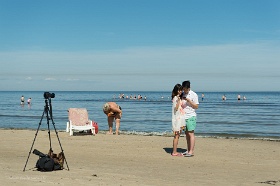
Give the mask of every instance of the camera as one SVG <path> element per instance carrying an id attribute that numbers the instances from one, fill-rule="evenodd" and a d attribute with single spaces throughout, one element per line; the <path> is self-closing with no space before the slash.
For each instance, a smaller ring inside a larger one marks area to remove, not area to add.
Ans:
<path id="1" fill-rule="evenodd" d="M 36 149 L 33 150 L 33 154 L 34 154 L 40 157 L 47 157 L 48 155 L 47 154 L 43 154 L 43 153 Z"/>
<path id="2" fill-rule="evenodd" d="M 46 99 L 51 98 L 55 98 L 55 94 L 53 93 L 48 92 L 44 92 L 44 98 Z"/>

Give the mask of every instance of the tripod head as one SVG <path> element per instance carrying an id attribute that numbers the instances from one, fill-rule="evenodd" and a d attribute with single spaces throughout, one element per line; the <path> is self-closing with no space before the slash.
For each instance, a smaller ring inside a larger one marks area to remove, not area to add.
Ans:
<path id="1" fill-rule="evenodd" d="M 53 93 L 48 92 L 44 92 L 43 97 L 44 95 L 45 101 L 45 108 L 44 112 L 47 113 L 47 118 L 48 116 L 48 112 L 50 115 L 51 120 L 53 118 L 52 115 L 52 111 L 51 98 L 55 98 L 55 94 Z"/>
<path id="2" fill-rule="evenodd" d="M 51 98 L 55 98 L 55 94 L 53 93 L 48 92 L 44 92 L 44 98 L 47 99 Z"/>

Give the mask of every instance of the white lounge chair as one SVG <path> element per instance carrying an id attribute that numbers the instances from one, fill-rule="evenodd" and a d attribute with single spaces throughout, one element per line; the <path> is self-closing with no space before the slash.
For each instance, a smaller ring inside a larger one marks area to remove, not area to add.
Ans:
<path id="1" fill-rule="evenodd" d="M 69 121 L 67 123 L 66 132 L 70 132 L 70 136 L 74 135 L 74 131 L 80 131 L 91 130 L 91 132 L 94 136 L 95 134 L 95 128 L 92 124 L 92 120 L 89 120 L 88 115 L 87 109 L 83 108 L 69 108 L 68 111 L 68 117 Z"/>

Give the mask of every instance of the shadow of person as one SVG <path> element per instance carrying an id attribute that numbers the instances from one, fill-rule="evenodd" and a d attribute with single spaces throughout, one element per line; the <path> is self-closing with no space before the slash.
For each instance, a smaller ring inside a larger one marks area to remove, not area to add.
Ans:
<path id="1" fill-rule="evenodd" d="M 171 154 L 173 152 L 173 148 L 168 147 L 164 147 L 163 150 L 165 150 L 166 153 Z M 181 153 L 180 152 L 182 153 L 186 151 L 186 149 L 178 148 L 177 147 L 177 152 Z"/>

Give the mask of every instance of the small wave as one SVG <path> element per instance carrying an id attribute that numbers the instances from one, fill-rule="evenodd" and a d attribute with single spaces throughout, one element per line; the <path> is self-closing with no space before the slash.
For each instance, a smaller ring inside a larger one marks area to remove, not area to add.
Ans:
<path id="1" fill-rule="evenodd" d="M 260 140 L 267 141 L 280 142 L 280 138 L 272 137 L 248 136 L 237 135 L 233 136 L 234 135 L 220 134 L 197 134 L 196 137 L 199 138 L 206 138 L 225 139 L 235 139 L 254 140 Z M 148 136 L 156 136 L 169 137 L 173 137 L 174 135 L 173 133 L 168 131 L 160 132 L 148 132 L 128 131 L 120 131 L 120 134 L 123 135 L 129 135 Z M 0 128 L 0 130 L 25 130 L 36 131 L 36 129 L 24 128 L 15 128 L 12 127 L 8 128 Z M 105 134 L 109 131 L 105 130 L 99 130 L 98 133 L 101 134 Z M 63 130 L 57 129 L 58 132 L 65 132 L 65 130 Z M 49 129 L 47 129 L 40 129 L 40 131 L 45 131 Z M 185 137 L 185 134 L 183 133 L 182 132 L 181 137 Z M 53 129 L 50 130 L 53 131 Z"/>
<path id="2" fill-rule="evenodd" d="M 256 140 L 273 141 L 280 142 L 280 139 L 276 137 L 264 137 L 258 136 L 242 135 L 238 135 L 220 134 L 197 134 L 196 137 L 201 138 L 207 138 L 226 139 L 243 139 Z M 168 131 L 160 132 L 147 132 L 129 131 L 120 131 L 120 134 L 129 135 L 149 136 L 158 136 L 169 137 L 173 137 L 174 135 L 173 133 Z M 98 131 L 101 133 L 105 134 L 107 131 Z M 185 134 L 183 133 L 182 132 L 181 137 L 185 137 Z"/>

